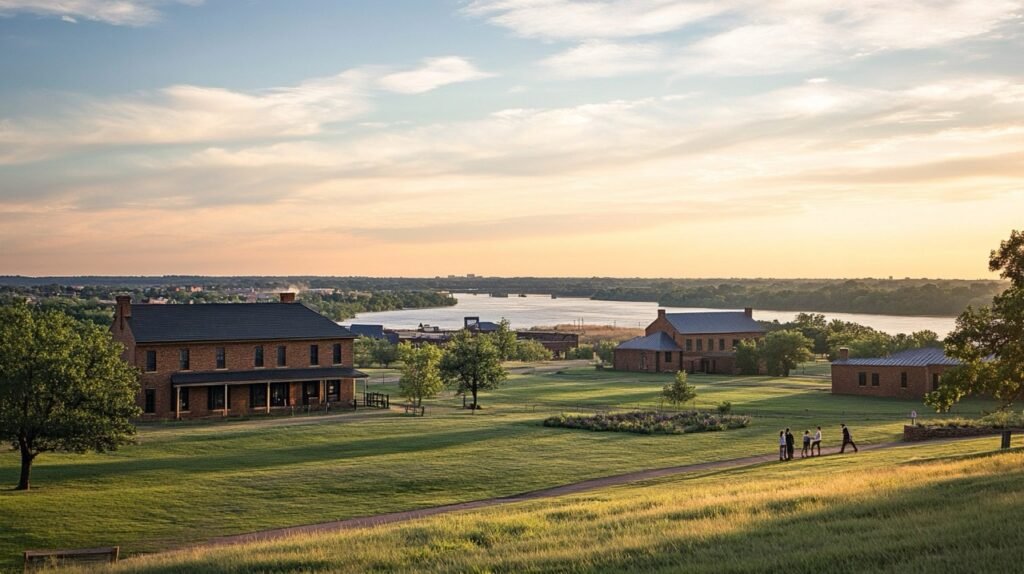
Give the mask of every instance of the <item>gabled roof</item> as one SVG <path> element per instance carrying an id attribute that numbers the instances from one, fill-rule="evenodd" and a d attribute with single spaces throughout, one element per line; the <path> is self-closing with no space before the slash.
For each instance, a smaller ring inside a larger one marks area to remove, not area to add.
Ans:
<path id="1" fill-rule="evenodd" d="M 680 334 L 712 334 L 765 332 L 765 328 L 743 311 L 735 312 L 704 312 L 670 313 L 666 314 L 666 318 Z"/>
<path id="2" fill-rule="evenodd" d="M 656 351 L 682 351 L 671 336 L 664 332 L 659 331 L 653 334 L 642 337 L 638 337 L 625 341 L 617 346 L 615 350 L 633 350 Z"/>
<path id="3" fill-rule="evenodd" d="M 838 365 L 872 366 L 919 367 L 938 365 L 945 366 L 955 366 L 960 364 L 959 360 L 946 356 L 942 348 L 920 348 L 907 350 L 895 353 L 887 357 L 865 358 L 855 358 L 834 361 L 833 364 Z"/>
<path id="4" fill-rule="evenodd" d="M 300 303 L 211 303 L 189 305 L 131 304 L 131 317 L 127 319 L 136 343 L 199 342 L 347 338 L 355 338 L 352 333 L 316 311 Z"/>

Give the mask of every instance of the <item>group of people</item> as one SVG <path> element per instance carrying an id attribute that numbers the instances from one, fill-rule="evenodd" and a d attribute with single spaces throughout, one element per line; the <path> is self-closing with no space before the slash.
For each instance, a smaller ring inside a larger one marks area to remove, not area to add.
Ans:
<path id="1" fill-rule="evenodd" d="M 821 456 L 822 429 L 818 426 L 813 436 L 809 430 L 805 430 L 802 439 L 802 445 L 801 458 Z M 779 461 L 793 460 L 795 453 L 795 437 L 789 427 L 779 433 Z M 842 434 L 842 445 L 839 453 L 845 453 L 846 446 L 851 446 L 855 452 L 860 452 L 853 440 L 849 429 L 845 424 L 841 424 Z M 817 455 L 814 454 L 817 448 Z"/>

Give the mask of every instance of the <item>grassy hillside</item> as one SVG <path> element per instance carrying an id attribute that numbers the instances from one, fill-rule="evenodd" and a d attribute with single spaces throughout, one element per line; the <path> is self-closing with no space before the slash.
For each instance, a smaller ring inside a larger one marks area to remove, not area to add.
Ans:
<path id="1" fill-rule="evenodd" d="M 1024 506 L 1024 452 L 991 453 L 992 439 L 949 444 L 937 444 L 788 463 L 772 463 L 753 468 L 658 481 L 642 486 L 613 488 L 588 494 L 425 519 L 404 524 L 213 549 L 201 549 L 129 560 L 113 570 L 117 572 L 365 572 L 369 571 L 548 572 L 774 572 L 804 573 L 871 572 L 927 573 L 936 572 L 1019 572 L 1024 530 L 1014 527 Z"/>
<path id="2" fill-rule="evenodd" d="M 837 443 L 839 421 L 849 423 L 859 443 L 897 441 L 910 408 L 925 412 L 924 406 L 908 401 L 831 396 L 826 382 L 796 379 L 692 377 L 699 390 L 698 406 L 732 401 L 735 412 L 755 415 L 751 427 L 718 433 L 669 436 L 643 436 L 544 428 L 540 423 L 549 414 L 617 405 L 622 408 L 658 405 L 657 393 L 672 375 L 623 374 L 577 369 L 561 373 L 514 376 L 504 388 L 481 396 L 486 410 L 474 413 L 453 407 L 462 401 L 450 396 L 430 402 L 426 418 L 365 411 L 340 416 L 146 425 L 141 428 L 138 444 L 108 455 L 43 455 L 37 460 L 31 493 L 0 490 L 0 570 L 19 566 L 22 549 L 120 544 L 127 553 L 153 551 L 224 535 L 507 495 L 624 472 L 774 452 L 778 428 L 791 424 L 798 430 L 820 423 L 826 430 L 826 445 Z M 15 485 L 19 460 L 14 452 L 0 453 L 0 485 Z M 985 405 L 968 402 L 961 412 L 976 412 Z M 390 390 L 378 382 L 370 390 Z"/>

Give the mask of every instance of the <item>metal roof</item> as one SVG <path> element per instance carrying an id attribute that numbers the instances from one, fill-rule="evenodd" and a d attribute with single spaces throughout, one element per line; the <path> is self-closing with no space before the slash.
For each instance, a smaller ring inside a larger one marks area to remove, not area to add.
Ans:
<path id="1" fill-rule="evenodd" d="M 865 358 L 854 358 L 834 361 L 833 365 L 871 366 L 920 367 L 936 365 L 947 366 L 955 366 L 960 364 L 959 360 L 946 356 L 942 348 L 921 348 L 907 350 L 895 353 L 887 357 Z"/>
<path id="2" fill-rule="evenodd" d="M 346 327 L 355 335 L 367 337 L 375 339 L 386 339 L 383 325 L 363 324 L 351 324 Z"/>
<path id="3" fill-rule="evenodd" d="M 127 320 L 136 343 L 236 341 L 349 338 L 356 337 L 353 333 L 312 309 L 300 303 L 210 303 L 189 305 L 179 304 L 131 304 L 131 316 Z"/>
<path id="4" fill-rule="evenodd" d="M 765 332 L 765 328 L 743 311 L 729 312 L 705 312 L 667 313 L 666 318 L 680 334 L 714 334 L 737 333 L 756 333 Z"/>
<path id="5" fill-rule="evenodd" d="M 647 336 L 634 338 L 617 345 L 616 350 L 634 350 L 657 351 L 679 351 L 681 350 L 672 337 L 666 333 L 661 331 Z"/>
<path id="6" fill-rule="evenodd" d="M 282 369 L 265 369 L 241 371 L 183 372 L 171 374 L 172 385 L 179 386 L 200 386 L 218 384 L 263 383 L 346 378 L 366 378 L 368 375 L 350 367 L 312 367 L 308 368 Z"/>

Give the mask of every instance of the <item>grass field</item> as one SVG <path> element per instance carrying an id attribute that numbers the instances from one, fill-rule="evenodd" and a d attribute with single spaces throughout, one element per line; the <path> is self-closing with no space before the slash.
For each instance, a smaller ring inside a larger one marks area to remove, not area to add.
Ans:
<path id="1" fill-rule="evenodd" d="M 0 490 L 0 569 L 17 568 L 22 549 L 120 544 L 128 554 L 170 548 L 216 536 L 507 495 L 616 473 L 774 452 L 778 427 L 792 424 L 798 431 L 820 423 L 826 429 L 826 443 L 835 444 L 839 421 L 850 424 L 859 443 L 896 441 L 911 407 L 924 414 L 924 406 L 908 401 L 831 396 L 826 383 L 808 379 L 696 377 L 699 406 L 731 400 L 735 412 L 754 415 L 751 427 L 719 433 L 667 436 L 641 436 L 544 428 L 540 421 L 553 412 L 658 405 L 658 391 L 672 376 L 600 372 L 590 368 L 557 373 L 513 376 L 503 389 L 482 394 L 483 411 L 475 413 L 455 408 L 462 400 L 450 396 L 431 401 L 426 418 L 367 411 L 331 417 L 318 416 L 240 421 L 143 425 L 138 444 L 107 455 L 42 455 L 34 468 L 32 493 Z M 0 484 L 15 484 L 19 462 L 15 453 L 0 454 Z M 960 409 L 966 416 L 988 406 L 970 402 Z M 369 389 L 389 391 L 389 386 L 377 383 Z"/>
<path id="2" fill-rule="evenodd" d="M 1019 572 L 1024 530 L 1015 527 L 1024 504 L 1024 450 L 992 454 L 992 440 L 974 440 L 956 443 L 933 444 L 842 457 L 838 456 L 654 481 L 638 486 L 611 488 L 587 494 L 424 519 L 409 523 L 245 545 L 178 552 L 125 561 L 112 571 L 148 573 L 195 572 L 353 572 L 384 571 L 435 572 L 587 572 L 602 571 L 726 573 L 737 572 L 837 573 L 866 571 L 904 573 Z"/>

